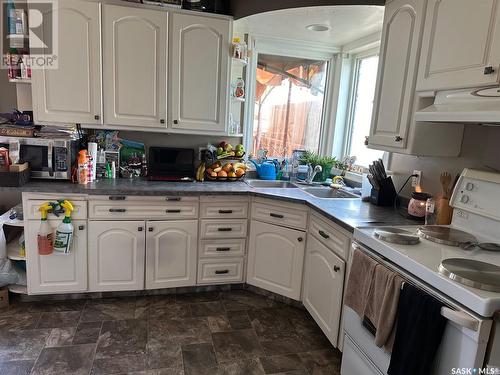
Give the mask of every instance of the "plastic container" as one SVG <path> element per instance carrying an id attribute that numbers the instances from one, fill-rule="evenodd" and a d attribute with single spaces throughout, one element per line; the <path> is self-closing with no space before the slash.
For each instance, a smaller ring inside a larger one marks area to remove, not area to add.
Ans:
<path id="1" fill-rule="evenodd" d="M 41 255 L 49 255 L 53 253 L 53 230 L 47 220 L 47 211 L 51 209 L 51 207 L 48 203 L 44 203 L 38 208 L 41 213 L 41 221 L 39 230 L 37 234 L 37 239 L 38 253 Z"/>
<path id="2" fill-rule="evenodd" d="M 88 173 L 87 155 L 87 151 L 82 149 L 79 153 L 78 162 L 78 183 L 81 184 L 86 184 L 89 182 Z"/>
<path id="3" fill-rule="evenodd" d="M 73 210 L 73 205 L 66 199 L 60 206 L 65 209 L 65 216 L 61 224 L 57 227 L 54 244 L 54 250 L 55 252 L 67 254 L 71 252 L 71 246 L 73 237 L 74 229 L 73 225 L 71 221 L 71 213 Z"/>

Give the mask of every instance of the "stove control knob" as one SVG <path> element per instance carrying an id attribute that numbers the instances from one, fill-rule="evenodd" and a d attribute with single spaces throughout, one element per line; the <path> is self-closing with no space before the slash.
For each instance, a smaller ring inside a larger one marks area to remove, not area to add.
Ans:
<path id="1" fill-rule="evenodd" d="M 468 195 L 463 195 L 461 198 L 461 202 L 465 204 L 469 202 L 470 199 Z"/>
<path id="2" fill-rule="evenodd" d="M 468 191 L 472 191 L 474 188 L 474 184 L 470 182 L 468 182 L 465 187 L 466 190 Z"/>

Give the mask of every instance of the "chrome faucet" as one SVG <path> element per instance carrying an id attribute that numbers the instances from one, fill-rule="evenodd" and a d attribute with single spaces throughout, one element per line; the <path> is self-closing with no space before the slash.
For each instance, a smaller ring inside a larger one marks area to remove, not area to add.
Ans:
<path id="1" fill-rule="evenodd" d="M 308 165 L 308 169 L 307 178 L 305 179 L 305 183 L 311 185 L 314 179 L 317 174 L 322 172 L 323 170 L 321 166 L 322 165 L 317 165 L 313 168 L 311 164 Z"/>

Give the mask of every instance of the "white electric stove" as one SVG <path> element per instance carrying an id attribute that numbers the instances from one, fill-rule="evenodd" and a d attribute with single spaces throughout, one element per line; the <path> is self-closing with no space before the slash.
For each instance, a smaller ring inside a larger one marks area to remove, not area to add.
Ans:
<path id="1" fill-rule="evenodd" d="M 448 226 L 426 227 L 417 225 L 413 226 L 360 228 L 355 230 L 353 247 L 361 250 L 400 274 L 410 282 L 431 294 L 445 303 L 442 313 L 449 321 L 437 358 L 434 374 L 447 374 L 458 368 L 492 368 L 492 374 L 500 374 L 500 323 L 498 319 L 500 312 L 500 236 L 500 174 L 474 170 L 464 169 L 456 185 L 450 203 L 454 208 L 452 224 Z M 344 318 L 346 335 L 342 368 L 342 375 L 361 373 L 372 374 L 385 374 L 390 360 L 390 354 L 375 346 L 372 338 L 362 326 L 356 314 L 346 306 Z"/>

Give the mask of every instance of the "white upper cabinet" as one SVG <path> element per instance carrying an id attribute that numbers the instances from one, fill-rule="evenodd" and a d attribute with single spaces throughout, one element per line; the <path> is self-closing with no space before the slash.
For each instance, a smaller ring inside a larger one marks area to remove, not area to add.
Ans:
<path id="1" fill-rule="evenodd" d="M 154 128 L 166 128 L 166 124 L 167 50 L 168 13 L 162 10 L 154 10 L 122 6 L 103 4 L 103 65 L 105 124 L 115 125 Z"/>
<path id="2" fill-rule="evenodd" d="M 181 13 L 173 13 L 171 19 L 170 63 L 171 69 L 171 129 L 180 131 L 190 131 L 202 133 L 224 132 L 226 128 L 229 76 L 229 38 L 231 31 L 231 21 L 227 19 L 192 15 Z"/>
<path id="3" fill-rule="evenodd" d="M 429 0 L 423 36 L 422 52 L 417 90 L 425 91 L 463 88 L 496 84 L 499 80 L 500 56 L 500 0 L 482 0 L 478 1 L 462 0 Z"/>
<path id="4" fill-rule="evenodd" d="M 395 149 L 405 149 L 407 142 L 407 134 L 413 120 L 416 76 L 418 67 L 418 61 L 421 42 L 421 32 L 426 1 L 420 0 L 394 0 L 386 5 L 385 12 L 380 54 L 378 74 L 371 128 L 369 138 L 370 147 L 389 146 Z"/>
<path id="5" fill-rule="evenodd" d="M 300 300 L 306 234 L 303 232 L 257 221 L 252 221 L 249 242 L 247 276 L 247 283 L 296 300 Z"/>
<path id="6" fill-rule="evenodd" d="M 146 289 L 154 289 L 187 286 L 192 286 L 196 284 L 197 246 L 198 224 L 198 220 L 188 220 L 186 221 L 153 221 L 147 223 L 148 232 L 146 238 Z"/>
<path id="7" fill-rule="evenodd" d="M 144 289 L 145 238 L 145 221 L 89 221 L 89 239 L 88 243 L 89 265 L 89 290 L 93 292 L 100 291 L 139 290 Z"/>
<path id="8" fill-rule="evenodd" d="M 32 69 L 32 96 L 35 121 L 43 123 L 61 122 L 66 123 L 102 124 L 101 71 L 101 56 L 100 11 L 101 7 L 99 3 L 76 0 L 58 1 L 54 15 L 58 23 L 58 31 L 57 69 Z M 44 34 L 49 31 L 41 29 Z"/>

